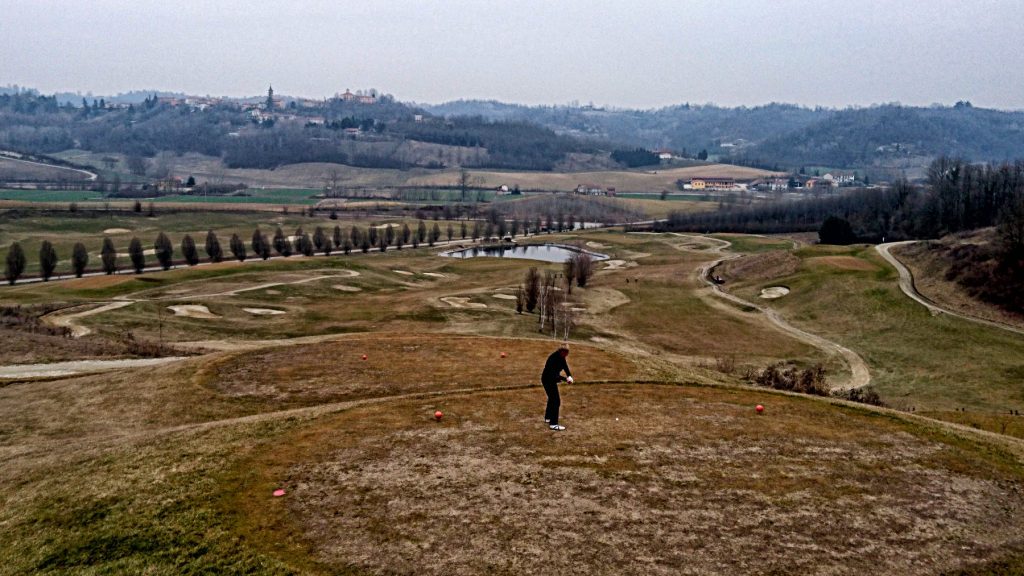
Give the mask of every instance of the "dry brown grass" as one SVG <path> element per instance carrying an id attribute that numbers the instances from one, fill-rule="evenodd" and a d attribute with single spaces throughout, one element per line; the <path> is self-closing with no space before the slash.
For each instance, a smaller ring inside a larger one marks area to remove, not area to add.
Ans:
<path id="1" fill-rule="evenodd" d="M 943 251 L 930 248 L 928 243 L 921 242 L 897 247 L 892 251 L 911 272 L 914 278 L 914 286 L 923 295 L 944 307 L 968 315 L 1017 327 L 1024 327 L 1024 317 L 971 296 L 966 289 L 955 281 L 947 280 L 946 273 L 952 262 L 941 255 Z M 951 245 L 963 241 L 980 244 L 991 239 L 985 235 L 963 237 L 952 237 L 944 239 L 940 244 Z"/>
<path id="2" fill-rule="evenodd" d="M 127 275 L 104 275 L 102 276 L 93 276 L 80 278 L 66 281 L 64 287 L 70 290 L 88 290 L 108 288 L 132 281 L 134 277 Z"/>
<path id="3" fill-rule="evenodd" d="M 26 162 L 0 157 L 0 179 L 23 180 L 57 180 L 78 181 L 87 179 L 89 175 L 64 167 Z"/>
<path id="4" fill-rule="evenodd" d="M 292 554 L 304 547 L 320 565 L 306 570 L 329 573 L 504 574 L 563 573 L 615 574 L 741 573 L 748 574 L 796 574 L 931 573 L 998 558 L 1024 536 L 1014 511 L 1024 506 L 1019 472 L 1008 472 L 1000 462 L 978 453 L 963 467 L 964 446 L 940 443 L 912 426 L 849 409 L 826 409 L 812 401 L 713 389 L 646 386 L 582 386 L 563 390 L 566 433 L 553 434 L 539 424 L 544 395 L 537 389 L 410 400 L 355 409 L 301 430 L 246 463 L 250 480 L 231 501 L 242 507 L 242 528 L 252 542 L 291 541 Z M 261 505 L 278 486 L 289 493 L 271 506 Z M 752 411 L 755 398 L 769 408 L 762 417 Z M 441 423 L 431 419 L 435 408 L 446 412 Z"/>
<path id="5" fill-rule="evenodd" d="M 472 177 L 479 179 L 481 186 L 491 188 L 501 185 L 518 185 L 523 189 L 570 191 L 582 183 L 592 183 L 606 187 L 614 187 L 620 192 L 659 192 L 663 190 L 676 190 L 676 181 L 680 179 L 688 180 L 696 176 L 713 177 L 725 177 L 748 180 L 764 177 L 773 173 L 759 169 L 723 164 L 714 164 L 705 166 L 644 171 L 608 171 L 561 173 L 553 172 L 527 172 L 471 171 Z M 410 178 L 407 185 L 454 185 L 458 178 L 458 172 L 449 171 Z"/>
<path id="6" fill-rule="evenodd" d="M 488 387 L 536 384 L 547 356 L 558 346 L 551 340 L 507 339 L 444 335 L 430 337 L 365 334 L 308 346 L 280 348 L 232 355 L 207 364 L 197 373 L 197 382 L 229 397 L 260 401 L 279 407 L 287 407 L 411 393 Z M 636 365 L 623 356 L 586 345 L 574 345 L 569 360 L 575 375 L 582 380 L 628 380 L 636 378 Z"/>
<path id="7" fill-rule="evenodd" d="M 820 257 L 814 257 L 806 259 L 806 264 L 810 266 L 827 266 L 843 270 L 870 271 L 875 271 L 879 270 L 878 266 L 866 260 L 850 256 L 822 256 Z"/>
<path id="8" fill-rule="evenodd" d="M 726 280 L 748 280 L 752 281 L 769 280 L 786 276 L 796 272 L 801 260 L 788 251 L 776 250 L 753 255 L 748 255 L 725 262 L 715 270 Z"/>

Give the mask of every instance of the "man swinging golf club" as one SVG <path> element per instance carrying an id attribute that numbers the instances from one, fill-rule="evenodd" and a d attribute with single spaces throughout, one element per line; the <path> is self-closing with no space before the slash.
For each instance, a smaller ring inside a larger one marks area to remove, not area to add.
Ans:
<path id="1" fill-rule="evenodd" d="M 553 431 L 562 431 L 566 428 L 558 423 L 560 403 L 558 384 L 562 380 L 571 384 L 573 380 L 566 359 L 569 353 L 568 343 L 562 343 L 556 351 L 549 355 L 545 364 L 541 377 L 542 384 L 547 396 L 547 401 L 545 413 L 545 421 Z M 564 370 L 565 376 L 561 375 Z"/>

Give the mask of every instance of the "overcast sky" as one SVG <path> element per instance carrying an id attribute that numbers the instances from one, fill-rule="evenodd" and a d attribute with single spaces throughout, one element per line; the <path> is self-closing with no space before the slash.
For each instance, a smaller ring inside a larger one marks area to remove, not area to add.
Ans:
<path id="1" fill-rule="evenodd" d="M 1024 109 L 1024 0 L 649 0 L 644 2 L 592 0 L 377 0 L 173 1 L 121 0 L 0 0 L 0 85 L 17 84 L 50 93 L 63 90 L 111 94 L 140 88 L 235 96 L 262 94 L 270 82 L 279 94 L 322 98 L 347 89 L 376 88 L 403 100 L 436 103 L 459 98 L 480 98 L 532 104 L 566 103 L 574 100 L 612 106 L 648 108 L 684 102 L 752 105 L 776 101 L 835 107 L 899 101 L 908 104 L 952 103 L 962 98 L 987 107 Z"/>

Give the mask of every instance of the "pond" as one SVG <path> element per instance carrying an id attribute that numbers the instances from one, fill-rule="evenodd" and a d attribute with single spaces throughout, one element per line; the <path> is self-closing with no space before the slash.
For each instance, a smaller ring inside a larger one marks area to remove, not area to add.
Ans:
<path id="1" fill-rule="evenodd" d="M 457 258 L 492 257 L 538 260 L 547 262 L 560 263 L 565 262 L 573 254 L 583 252 L 587 253 L 595 260 L 605 260 L 610 258 L 606 255 L 567 246 L 552 244 L 542 245 L 516 245 L 476 247 L 453 251 L 443 252 L 441 256 Z"/>

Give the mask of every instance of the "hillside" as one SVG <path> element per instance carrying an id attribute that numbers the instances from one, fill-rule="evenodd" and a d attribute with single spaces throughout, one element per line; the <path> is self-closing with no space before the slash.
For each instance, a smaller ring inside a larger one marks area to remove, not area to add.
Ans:
<path id="1" fill-rule="evenodd" d="M 1024 156 L 1024 113 L 978 108 L 963 102 L 951 107 L 920 107 L 893 105 L 843 109 L 808 108 L 784 104 L 734 108 L 688 104 L 652 110 L 627 110 L 572 106 L 530 107 L 487 101 L 460 101 L 423 107 L 433 113 L 445 115 L 473 114 L 491 119 L 532 121 L 564 134 L 582 135 L 653 148 L 665 147 L 695 155 L 701 149 L 735 162 L 794 170 L 802 166 L 825 166 L 841 168 L 919 169 L 943 153 L 973 161 L 1001 161 Z"/>
<path id="2" fill-rule="evenodd" d="M 599 151 L 599 145 L 559 135 L 549 129 L 530 123 L 492 121 L 479 118 L 440 119 L 386 96 L 337 97 L 323 101 L 283 102 L 275 99 L 272 106 L 227 99 L 147 97 L 141 104 L 112 104 L 101 99 L 75 106 L 29 92 L 0 95 L 0 149 L 49 154 L 74 148 L 100 153 L 152 157 L 161 151 L 221 156 L 229 168 L 274 168 L 288 164 L 324 162 L 371 168 L 441 168 L 455 166 L 490 168 L 550 170 L 573 154 L 585 156 Z"/>
<path id="3" fill-rule="evenodd" d="M 877 107 L 839 111 L 805 127 L 786 134 L 773 137 L 741 152 L 736 157 L 754 162 L 773 162 L 790 166 L 817 165 L 844 167 L 857 167 L 889 164 L 902 161 L 927 160 L 940 155 L 955 156 L 978 162 L 1000 162 L 1024 156 L 1024 112 L 1007 112 L 966 106 L 923 108 L 888 105 Z"/>

